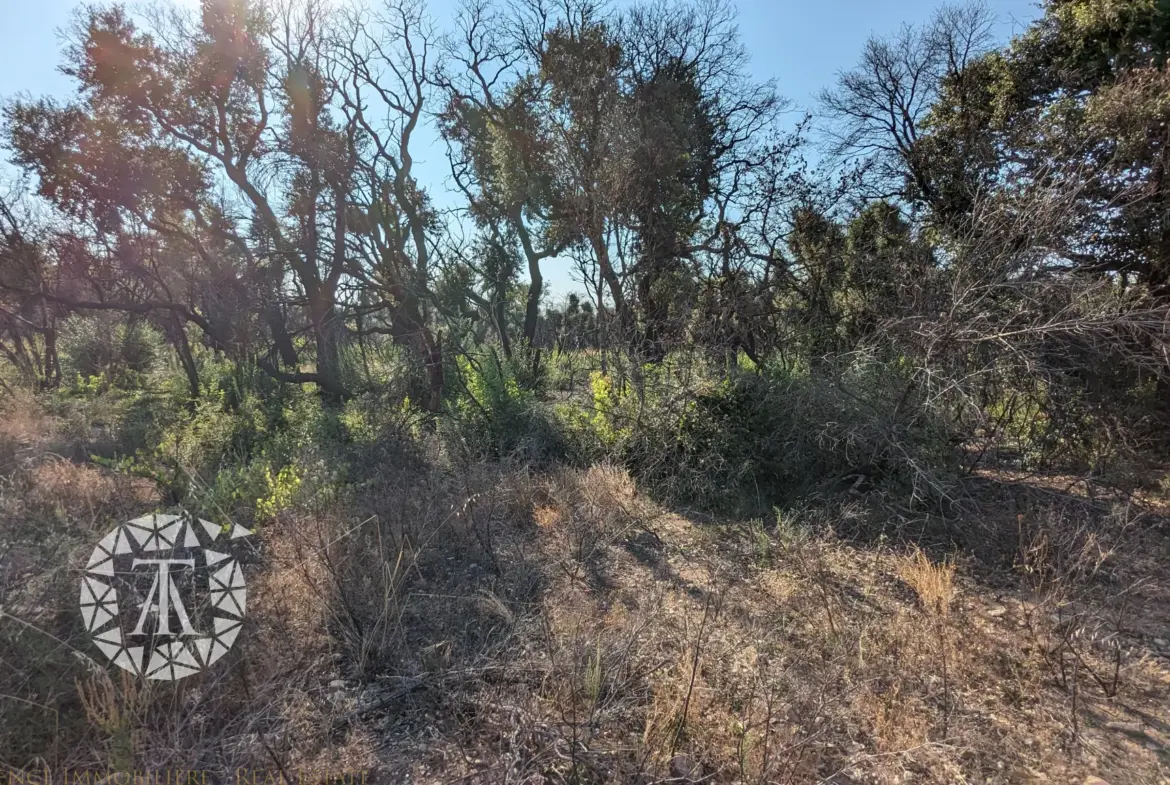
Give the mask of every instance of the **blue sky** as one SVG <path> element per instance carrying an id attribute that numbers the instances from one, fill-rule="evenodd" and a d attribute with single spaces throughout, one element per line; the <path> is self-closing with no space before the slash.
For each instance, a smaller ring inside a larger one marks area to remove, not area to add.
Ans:
<path id="1" fill-rule="evenodd" d="M 775 78 L 780 92 L 793 101 L 798 109 L 813 108 L 817 91 L 832 83 L 837 72 L 853 65 L 867 36 L 894 33 L 904 22 L 917 23 L 927 19 L 939 3 L 934 0 L 904 0 L 894 3 L 877 0 L 741 0 L 738 4 L 741 36 L 752 58 L 751 67 L 758 79 Z M 2 0 L 5 7 L 0 32 L 0 100 L 22 92 L 66 96 L 71 89 L 69 80 L 56 71 L 60 61 L 60 29 L 68 25 L 73 11 L 80 4 L 74 0 Z M 1004 42 L 1041 13 L 1034 0 L 987 0 L 998 20 L 996 34 Z M 551 291 L 558 295 L 577 287 L 569 280 L 567 262 L 552 260 L 546 273 Z M 431 150 L 419 150 L 415 156 L 441 177 L 443 150 L 437 145 Z M 453 15 L 457 0 L 432 0 L 427 7 L 440 24 Z M 179 0 L 194 6 L 197 0 Z"/>

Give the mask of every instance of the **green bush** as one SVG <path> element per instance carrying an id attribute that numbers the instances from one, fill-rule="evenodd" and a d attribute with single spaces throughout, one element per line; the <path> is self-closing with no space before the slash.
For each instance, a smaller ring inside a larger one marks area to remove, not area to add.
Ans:
<path id="1" fill-rule="evenodd" d="M 546 376 L 551 389 L 572 393 L 580 389 L 590 378 L 590 373 L 598 364 L 597 352 L 590 350 L 575 350 L 557 351 L 553 350 L 547 353 L 544 360 L 547 371 Z"/>
<path id="2" fill-rule="evenodd" d="M 70 317 L 60 329 L 59 350 L 64 378 L 72 381 L 75 393 L 91 395 L 108 387 L 135 389 L 141 387 L 163 349 L 163 340 L 158 332 L 140 320 L 127 318 L 112 312 Z"/>
<path id="3" fill-rule="evenodd" d="M 525 371 L 517 367 L 517 363 L 504 360 L 493 349 L 477 358 L 461 356 L 456 359 L 456 392 L 449 404 L 450 421 L 440 424 L 448 443 L 464 455 L 499 457 L 520 454 L 537 461 L 547 460 L 564 452 L 561 439 L 544 406 L 531 386 L 521 384 L 520 379 L 525 378 Z"/>
<path id="4" fill-rule="evenodd" d="M 585 461 L 613 460 L 624 464 L 647 488 L 680 502 L 739 512 L 763 509 L 812 491 L 843 489 L 891 493 L 910 503 L 924 503 L 948 495 L 955 456 L 942 417 L 928 410 L 924 397 L 898 363 L 883 363 L 870 358 L 855 358 L 850 363 L 812 373 L 803 368 L 774 367 L 758 372 L 736 366 L 721 380 L 711 368 L 693 377 L 682 363 L 643 368 L 640 394 L 630 381 L 623 384 L 597 372 L 592 377 L 590 399 L 582 405 L 562 404 L 555 409 L 575 453 Z"/>

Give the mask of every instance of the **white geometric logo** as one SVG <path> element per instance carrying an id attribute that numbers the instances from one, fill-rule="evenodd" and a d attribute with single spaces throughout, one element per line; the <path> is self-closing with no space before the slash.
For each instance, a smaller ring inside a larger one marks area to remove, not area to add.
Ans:
<path id="1" fill-rule="evenodd" d="M 98 648 L 117 666 L 151 680 L 176 680 L 204 670 L 226 654 L 240 632 L 246 601 L 246 586 L 239 562 L 227 551 L 228 542 L 250 536 L 252 532 L 234 523 L 228 529 L 185 513 L 179 514 L 152 514 L 129 521 L 108 533 L 96 546 L 86 566 L 80 593 L 81 612 L 86 628 Z"/>

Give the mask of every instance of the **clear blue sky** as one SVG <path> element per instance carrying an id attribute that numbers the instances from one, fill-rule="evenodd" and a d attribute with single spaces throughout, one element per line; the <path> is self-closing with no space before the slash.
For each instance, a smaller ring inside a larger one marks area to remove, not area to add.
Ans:
<path id="1" fill-rule="evenodd" d="M 904 22 L 921 23 L 940 3 L 935 0 L 742 0 L 738 3 L 741 35 L 752 58 L 751 68 L 759 79 L 776 78 L 780 93 L 793 100 L 799 109 L 812 108 L 816 92 L 832 82 L 837 72 L 853 65 L 867 36 L 895 32 Z M 60 29 L 67 26 L 78 0 L 0 0 L 5 7 L 0 28 L 0 100 L 21 92 L 66 96 L 71 88 L 69 80 L 56 71 L 60 61 Z M 997 36 L 1005 41 L 1040 14 L 1035 0 L 987 0 L 998 19 Z M 552 260 L 546 274 L 552 294 L 560 295 L 576 287 L 568 277 L 567 263 Z M 453 15 L 457 0 L 431 0 L 427 7 L 440 24 Z M 444 171 L 441 148 L 436 145 L 433 150 L 415 153 L 440 178 Z M 194 7 L 198 0 L 178 0 Z"/>

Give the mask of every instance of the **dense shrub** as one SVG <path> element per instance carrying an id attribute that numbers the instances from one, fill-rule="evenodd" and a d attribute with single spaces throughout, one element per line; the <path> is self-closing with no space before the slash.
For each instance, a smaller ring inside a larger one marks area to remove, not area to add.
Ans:
<path id="1" fill-rule="evenodd" d="M 140 387 L 162 351 L 162 338 L 154 329 L 140 320 L 112 313 L 99 313 L 92 315 L 71 317 L 62 327 L 59 342 L 62 368 L 65 378 L 80 386 L 97 384 L 127 389 Z"/>
<path id="2" fill-rule="evenodd" d="M 631 381 L 622 385 L 600 372 L 592 376 L 590 403 L 582 408 L 568 403 L 557 408 L 558 416 L 578 454 L 591 461 L 606 458 L 622 461 L 645 485 L 677 500 L 720 508 L 760 507 L 816 490 L 885 491 L 913 504 L 935 501 L 948 495 L 954 455 L 943 419 L 929 409 L 915 382 L 897 365 L 859 356 L 846 363 L 812 372 L 787 369 L 754 371 L 736 367 L 722 380 L 707 374 L 687 381 L 673 364 L 643 369 L 640 394 Z"/>
<path id="3" fill-rule="evenodd" d="M 506 360 L 493 350 L 477 357 L 465 356 L 458 358 L 454 380 L 457 386 L 449 407 L 450 420 L 439 424 L 447 442 L 456 452 L 468 456 L 484 456 L 497 457 L 516 455 L 543 462 L 563 452 L 562 440 L 538 394 L 528 373 L 519 362 Z"/>

